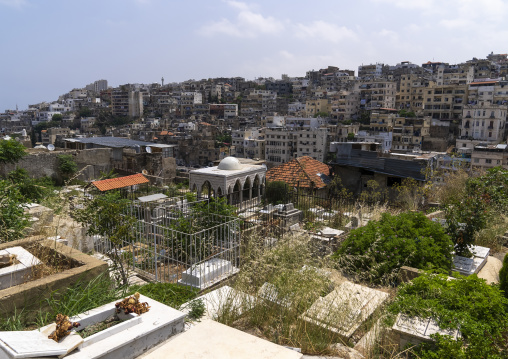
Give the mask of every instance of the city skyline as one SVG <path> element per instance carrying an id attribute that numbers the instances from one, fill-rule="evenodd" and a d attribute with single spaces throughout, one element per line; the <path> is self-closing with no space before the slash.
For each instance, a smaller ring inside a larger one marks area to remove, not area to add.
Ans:
<path id="1" fill-rule="evenodd" d="M 304 1 L 256 2 L 224 1 L 198 1 L 176 4 L 158 0 L 150 0 L 66 2 L 59 0 L 48 3 L 36 0 L 0 0 L 0 38 L 4 51 L 0 76 L 0 112 L 18 106 L 22 109 L 33 103 L 56 100 L 58 96 L 74 88 L 82 87 L 98 79 L 106 79 L 112 87 L 127 83 L 154 83 L 164 77 L 166 83 L 195 79 L 238 76 L 253 79 L 257 77 L 304 76 L 306 71 L 331 65 L 356 71 L 359 65 L 379 62 L 394 65 L 402 61 L 410 61 L 419 65 L 428 61 L 459 63 L 475 57 L 483 58 L 490 52 L 505 53 L 499 42 L 508 32 L 503 19 L 508 13 L 508 4 L 500 0 L 490 0 L 479 3 L 467 0 L 440 2 L 435 1 L 371 0 L 352 2 L 319 1 L 311 4 Z"/>

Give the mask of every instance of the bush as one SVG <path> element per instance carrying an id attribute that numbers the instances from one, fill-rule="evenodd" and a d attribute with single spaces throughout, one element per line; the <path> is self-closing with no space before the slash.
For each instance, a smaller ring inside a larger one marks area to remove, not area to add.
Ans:
<path id="1" fill-rule="evenodd" d="M 413 317 L 432 318 L 437 321 L 440 328 L 445 329 L 459 329 L 462 336 L 455 340 L 450 337 L 435 334 L 431 335 L 435 342 L 421 345 L 413 350 L 416 358 L 506 358 L 507 353 L 508 317 L 507 308 L 508 300 L 504 298 L 497 286 L 490 286 L 483 280 L 474 275 L 449 280 L 446 275 L 426 273 L 416 278 L 410 283 L 401 285 L 394 301 L 389 305 L 388 310 L 391 317 L 387 324 L 392 324 L 395 316 L 400 313 Z"/>
<path id="2" fill-rule="evenodd" d="M 273 181 L 271 182 L 267 182 L 266 187 L 266 198 L 268 203 L 275 204 L 285 203 L 287 198 L 287 193 L 288 187 L 286 183 L 281 181 Z"/>
<path id="3" fill-rule="evenodd" d="M 453 244 L 440 225 L 427 219 L 423 214 L 416 212 L 409 212 L 393 216 L 385 212 L 380 221 L 371 221 L 365 226 L 352 231 L 334 256 L 338 261 L 339 266 L 348 273 L 356 274 L 360 280 L 364 280 L 375 283 L 392 282 L 396 276 L 400 267 L 405 265 L 422 269 L 441 269 L 449 271 L 452 265 L 452 258 Z"/>
<path id="4" fill-rule="evenodd" d="M 508 299 L 508 253 L 504 258 L 502 267 L 499 274 L 500 280 L 500 288 L 504 293 L 504 294 Z"/>

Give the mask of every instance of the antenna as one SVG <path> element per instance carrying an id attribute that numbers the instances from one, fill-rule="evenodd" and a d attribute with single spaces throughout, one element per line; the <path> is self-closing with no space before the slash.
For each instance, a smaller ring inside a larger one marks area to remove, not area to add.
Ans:
<path id="1" fill-rule="evenodd" d="M 147 146 L 148 147 L 145 147 L 146 152 L 148 153 L 152 153 L 152 151 L 151 147 Z"/>
<path id="2" fill-rule="evenodd" d="M 47 147 L 48 150 L 50 151 L 54 151 L 55 150 L 55 146 L 53 144 L 49 144 Z"/>

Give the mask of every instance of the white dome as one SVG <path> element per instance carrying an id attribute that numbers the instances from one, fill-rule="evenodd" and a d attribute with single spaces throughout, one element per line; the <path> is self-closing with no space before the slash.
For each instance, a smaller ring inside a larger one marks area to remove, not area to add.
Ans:
<path id="1" fill-rule="evenodd" d="M 238 159 L 234 157 L 226 157 L 219 163 L 218 168 L 220 170 L 239 170 L 241 169 L 241 165 Z"/>

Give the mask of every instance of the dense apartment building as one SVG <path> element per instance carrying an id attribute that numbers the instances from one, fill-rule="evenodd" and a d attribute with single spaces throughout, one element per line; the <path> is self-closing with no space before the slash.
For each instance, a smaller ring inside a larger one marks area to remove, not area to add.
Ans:
<path id="1" fill-rule="evenodd" d="M 359 109 L 360 100 L 360 96 L 358 92 L 351 91 L 347 90 L 341 90 L 330 96 L 330 117 L 336 119 L 340 121 L 347 120 L 352 120 L 357 116 Z"/>
<path id="2" fill-rule="evenodd" d="M 462 116 L 462 111 L 465 104 L 467 104 L 468 98 L 468 85 L 464 84 L 458 85 L 439 85 L 435 82 L 430 81 L 429 86 L 424 90 L 423 103 L 423 108 L 424 116 L 429 116 L 435 119 L 445 120 L 460 119 Z"/>
<path id="3" fill-rule="evenodd" d="M 368 111 L 383 108 L 395 108 L 396 90 L 396 82 L 380 79 L 375 80 L 370 80 L 358 82 L 355 86 L 355 90 L 359 92 L 360 102 L 360 109 Z"/>
<path id="4" fill-rule="evenodd" d="M 425 88 L 429 86 L 429 80 L 425 77 L 415 74 L 401 75 L 399 89 L 396 98 L 396 108 L 414 112 L 418 114 L 421 114 L 423 110 Z"/>
<path id="5" fill-rule="evenodd" d="M 393 140 L 391 149 L 393 152 L 404 153 L 416 151 L 421 151 L 423 143 L 425 137 L 428 137 L 430 133 L 431 121 L 431 117 L 417 118 L 412 118 L 396 117 L 394 122 L 393 133 Z"/>
<path id="6" fill-rule="evenodd" d="M 135 90 L 130 90 L 119 88 L 112 90 L 111 98 L 112 114 L 116 116 L 120 116 L 139 117 L 143 112 L 143 96 L 142 92 Z"/>

